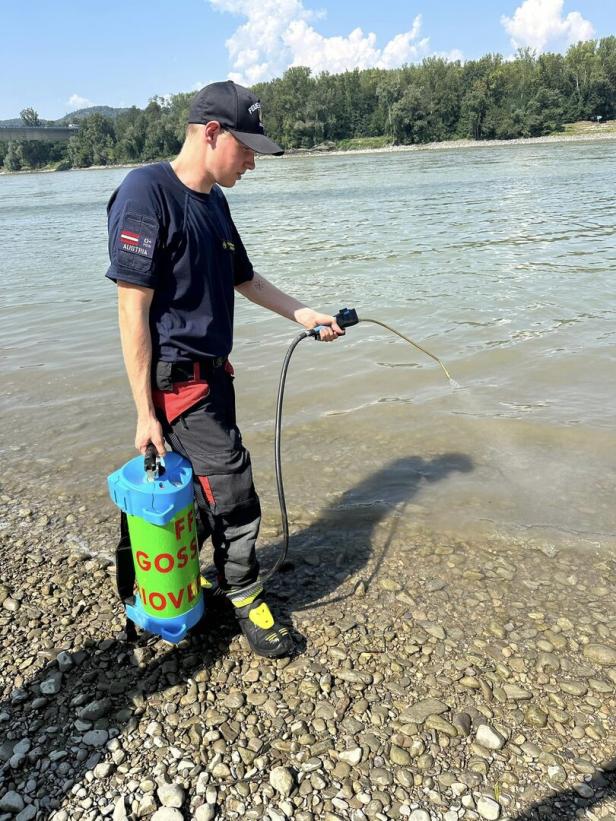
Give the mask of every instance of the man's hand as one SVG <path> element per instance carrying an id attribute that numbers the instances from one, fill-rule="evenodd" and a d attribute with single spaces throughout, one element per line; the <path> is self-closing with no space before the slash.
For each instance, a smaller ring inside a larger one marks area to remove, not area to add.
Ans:
<path id="1" fill-rule="evenodd" d="M 345 334 L 344 330 L 340 328 L 333 316 L 317 312 L 309 308 L 302 308 L 295 311 L 294 317 L 297 322 L 304 326 L 308 331 L 318 326 L 323 326 L 320 332 L 319 337 L 321 341 L 330 342 Z"/>
<path id="2" fill-rule="evenodd" d="M 164 457 L 166 450 L 161 425 L 156 417 L 149 416 L 144 418 L 138 417 L 135 439 L 135 446 L 138 451 L 144 455 L 148 445 L 152 443 L 156 449 L 160 458 Z"/>

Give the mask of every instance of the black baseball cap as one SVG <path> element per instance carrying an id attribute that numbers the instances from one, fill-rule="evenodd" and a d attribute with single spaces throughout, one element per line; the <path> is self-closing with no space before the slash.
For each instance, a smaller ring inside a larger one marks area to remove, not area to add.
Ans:
<path id="1" fill-rule="evenodd" d="M 228 80 L 228 81 L 212 83 L 199 91 L 192 100 L 188 119 L 188 123 L 203 124 L 216 120 L 224 129 L 229 131 L 242 143 L 260 154 L 281 155 L 285 152 L 279 145 L 265 135 L 261 119 L 261 104 L 258 98 L 246 88 Z"/>

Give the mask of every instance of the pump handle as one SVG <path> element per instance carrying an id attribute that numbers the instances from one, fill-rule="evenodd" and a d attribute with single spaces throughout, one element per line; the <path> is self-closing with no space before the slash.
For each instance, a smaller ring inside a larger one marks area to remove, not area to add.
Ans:
<path id="1" fill-rule="evenodd" d="M 151 443 L 146 447 L 146 451 L 144 455 L 144 470 L 148 476 L 150 481 L 163 475 L 165 471 L 164 463 L 162 463 L 157 450 L 153 443 Z"/>
<path id="2" fill-rule="evenodd" d="M 147 445 L 146 450 L 144 456 L 144 471 L 155 471 L 157 458 L 158 453 L 156 447 L 151 443 Z"/>

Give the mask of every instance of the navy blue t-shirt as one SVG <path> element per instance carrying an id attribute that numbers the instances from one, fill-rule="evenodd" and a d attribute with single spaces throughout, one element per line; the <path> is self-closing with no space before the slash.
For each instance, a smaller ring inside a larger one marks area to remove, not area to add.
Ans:
<path id="1" fill-rule="evenodd" d="M 153 359 L 173 362 L 230 355 L 233 338 L 234 286 L 252 279 L 253 269 L 230 213 L 226 199 L 218 186 L 214 186 L 209 194 L 193 191 L 180 181 L 167 161 L 131 170 L 108 203 L 109 251 L 111 264 L 105 276 L 111 279 L 154 289 L 150 313 Z"/>

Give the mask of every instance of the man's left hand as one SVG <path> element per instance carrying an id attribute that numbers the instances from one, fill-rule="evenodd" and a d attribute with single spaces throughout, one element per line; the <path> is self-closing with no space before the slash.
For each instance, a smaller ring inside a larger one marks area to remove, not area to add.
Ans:
<path id="1" fill-rule="evenodd" d="M 308 308 L 297 310 L 295 316 L 296 321 L 304 326 L 308 331 L 318 326 L 322 326 L 320 332 L 319 337 L 321 341 L 329 342 L 334 341 L 340 336 L 344 335 L 345 331 L 339 327 L 334 316 L 320 313 Z"/>

